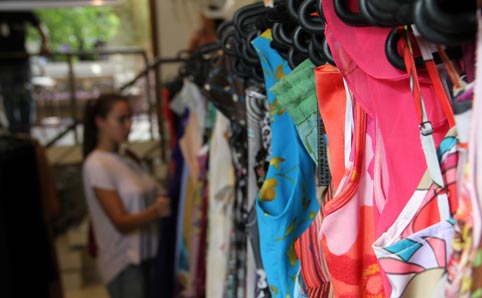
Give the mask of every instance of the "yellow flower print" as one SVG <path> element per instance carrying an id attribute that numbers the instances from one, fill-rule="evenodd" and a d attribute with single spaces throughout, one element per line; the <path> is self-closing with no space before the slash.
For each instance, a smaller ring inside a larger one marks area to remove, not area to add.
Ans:
<path id="1" fill-rule="evenodd" d="M 276 195 L 276 191 L 274 188 L 279 185 L 278 184 L 275 178 L 268 178 L 264 183 L 260 191 L 259 198 L 260 202 L 267 201 L 272 201 L 275 199 Z"/>
<path id="2" fill-rule="evenodd" d="M 302 205 L 304 210 L 307 210 L 308 209 L 310 205 L 310 201 L 307 197 L 306 194 L 303 194 L 302 201 Z"/>
<path id="3" fill-rule="evenodd" d="M 284 107 L 280 105 L 279 101 L 276 98 L 270 106 L 270 114 L 272 122 L 274 121 L 274 116 L 277 114 L 279 116 L 283 115 L 285 111 L 285 109 Z"/>
<path id="4" fill-rule="evenodd" d="M 295 240 L 294 238 L 291 242 L 288 252 L 286 253 L 290 261 L 290 265 L 293 266 L 295 266 L 298 259 L 298 257 L 297 257 L 294 245 L 295 244 Z"/>
<path id="5" fill-rule="evenodd" d="M 302 194 L 303 192 L 302 198 L 301 200 L 303 209 L 306 210 L 309 208 L 311 202 L 312 201 L 308 199 L 306 193 L 306 187 L 303 183 L 302 188 Z"/>
<path id="6" fill-rule="evenodd" d="M 365 296 L 370 297 L 383 297 L 383 289 L 380 274 L 379 276 L 380 270 L 378 263 L 368 265 L 363 268 L 362 283 L 367 292 Z"/>
<path id="7" fill-rule="evenodd" d="M 277 238 L 276 237 L 275 241 L 280 241 L 286 239 L 289 235 L 290 234 L 294 231 L 296 222 L 296 217 L 291 223 L 284 234 L 283 237 Z"/>
<path id="8" fill-rule="evenodd" d="M 286 75 L 283 70 L 283 66 L 282 64 L 278 66 L 276 71 L 276 75 L 275 79 L 278 80 L 279 80 L 284 77 L 286 76 Z"/>
<path id="9" fill-rule="evenodd" d="M 276 295 L 278 295 L 278 290 L 275 286 L 271 285 L 270 288 L 272 292 Z"/>
<path id="10" fill-rule="evenodd" d="M 273 157 L 270 161 L 270 165 L 274 166 L 276 170 L 279 170 L 279 167 L 280 163 L 284 162 L 285 160 L 284 158 L 278 157 Z"/>
<path id="11" fill-rule="evenodd" d="M 313 211 L 312 210 L 309 214 L 309 218 L 312 219 L 314 219 L 316 217 L 316 213 Z"/>
<path id="12" fill-rule="evenodd" d="M 284 114 L 285 110 L 285 108 L 279 104 L 278 100 L 276 100 L 277 106 L 277 108 L 276 108 L 278 116 L 280 116 Z"/>

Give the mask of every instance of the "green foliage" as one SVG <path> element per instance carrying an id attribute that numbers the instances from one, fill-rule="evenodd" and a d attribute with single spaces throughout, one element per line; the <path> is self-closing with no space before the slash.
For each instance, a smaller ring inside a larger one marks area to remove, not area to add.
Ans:
<path id="1" fill-rule="evenodd" d="M 122 34 L 120 34 L 114 39 L 118 42 L 124 45 L 145 48 L 149 48 L 150 34 L 149 9 L 148 0 L 124 0 L 121 5 L 115 6 L 114 10 L 122 21 Z"/>
<path id="2" fill-rule="evenodd" d="M 50 47 L 54 50 L 59 50 L 64 46 L 68 46 L 73 50 L 88 50 L 92 49 L 97 41 L 101 40 L 107 43 L 113 39 L 118 33 L 120 23 L 120 19 L 111 7 L 78 7 L 78 8 L 44 9 L 36 11 L 41 21 L 48 30 L 49 40 Z"/>

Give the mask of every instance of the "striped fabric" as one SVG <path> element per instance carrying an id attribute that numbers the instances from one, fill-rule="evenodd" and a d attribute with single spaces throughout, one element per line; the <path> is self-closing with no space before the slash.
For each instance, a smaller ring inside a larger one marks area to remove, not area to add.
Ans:
<path id="1" fill-rule="evenodd" d="M 318 240 L 318 234 L 322 221 L 322 215 L 320 211 L 317 216 L 310 226 L 308 230 L 304 232 L 295 244 L 296 252 L 300 261 L 301 272 L 305 283 L 309 298 L 324 298 L 333 297 L 333 294 L 327 266 L 323 256 L 322 249 Z"/>

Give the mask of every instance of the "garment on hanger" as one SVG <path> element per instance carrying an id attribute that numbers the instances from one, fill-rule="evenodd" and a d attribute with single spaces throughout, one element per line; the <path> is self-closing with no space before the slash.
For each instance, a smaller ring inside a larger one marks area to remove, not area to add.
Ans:
<path id="1" fill-rule="evenodd" d="M 265 297 L 270 297 L 270 293 L 264 268 L 261 259 L 259 236 L 256 208 L 256 197 L 258 192 L 264 181 L 270 158 L 269 153 L 271 150 L 271 130 L 269 118 L 269 106 L 267 97 L 264 94 L 264 86 L 260 85 L 250 86 L 246 91 L 247 125 L 248 146 L 247 189 L 247 204 L 248 216 L 246 226 L 249 242 L 247 254 L 247 269 L 246 274 L 247 278 L 246 293 L 246 298 Z"/>
<path id="2" fill-rule="evenodd" d="M 180 148 L 185 162 L 184 177 L 188 177 L 189 181 L 184 181 L 184 190 L 181 207 L 179 210 L 180 221 L 178 221 L 178 232 L 179 236 L 177 251 L 185 253 L 179 256 L 182 267 L 177 267 L 178 273 L 177 277 L 181 287 L 177 291 L 181 291 L 182 295 L 193 296 L 198 292 L 197 283 L 199 271 L 199 253 L 204 241 L 200 237 L 199 229 L 201 229 L 202 205 L 203 201 L 202 184 L 200 180 L 202 169 L 198 159 L 202 146 L 202 138 L 205 126 L 206 116 L 205 101 L 198 87 L 188 80 L 184 80 L 184 87 L 170 107 L 177 111 L 189 109 L 189 115 L 183 136 L 179 141 Z"/>
<path id="3" fill-rule="evenodd" d="M 412 5 L 371 0 L 295 1 L 271 2 L 272 10 L 257 4 L 242 7 L 232 20 L 220 25 L 218 34 L 223 53 L 216 61 L 193 54 L 185 68 L 195 83 L 185 88 L 172 104 L 181 111 L 188 107 L 198 128 L 190 123 L 188 135 L 197 134 L 198 142 L 182 140 L 186 158 L 185 184 L 182 196 L 182 236 L 178 242 L 177 260 L 185 295 L 230 298 L 278 297 L 282 298 L 349 297 L 468 297 L 481 295 L 482 252 L 477 252 L 481 245 L 482 215 L 477 189 L 477 148 L 479 130 L 477 124 L 469 123 L 472 95 L 463 81 L 479 77 L 474 73 L 471 44 L 463 44 L 460 57 L 454 57 L 451 45 L 445 50 L 424 40 L 431 37 L 420 24 L 392 29 L 371 27 L 385 6 L 401 6 L 392 18 L 407 17 L 409 9 L 418 14 L 420 6 L 429 17 L 439 13 L 427 7 L 435 4 L 427 0 L 417 0 Z M 197 106 L 182 100 L 194 96 L 195 84 L 202 84 L 204 98 L 217 109 L 217 121 L 209 120 L 212 113 L 197 113 Z M 198 144 L 209 144 L 208 184 L 202 174 L 207 169 L 200 161 Z M 408 64 L 407 47 L 412 41 L 410 57 L 422 55 L 424 68 L 417 76 L 415 59 Z M 404 50 L 405 73 L 392 58 Z M 400 37 L 403 30 L 408 41 L 396 40 L 395 47 L 390 47 L 386 37 Z M 348 16 L 365 22 L 352 27 L 342 22 Z M 456 25 L 445 41 L 458 40 Z M 440 20 L 451 24 L 456 19 L 443 15 Z M 457 131 L 455 135 L 452 110 L 456 111 Z M 204 268 L 207 286 L 203 289 Z M 469 136 L 470 126 L 477 130 Z"/>
<path id="4" fill-rule="evenodd" d="M 168 130 L 170 139 L 170 143 L 169 146 L 172 151 L 176 145 L 177 142 L 176 137 L 176 126 L 173 111 L 169 108 L 169 104 L 171 100 L 171 96 L 170 91 L 168 87 L 164 87 L 161 92 L 162 96 L 162 116 L 168 124 Z"/>
<path id="5" fill-rule="evenodd" d="M 194 293 L 193 283 L 189 278 L 190 266 L 189 261 L 192 247 L 196 247 L 198 245 L 192 243 L 191 235 L 194 233 L 191 219 L 192 219 L 195 206 L 192 198 L 195 196 L 195 186 L 190 175 L 189 167 L 185 164 L 183 168 L 180 199 L 178 214 L 176 244 L 175 269 L 176 286 L 175 287 L 175 295 L 193 295 Z"/>
<path id="6" fill-rule="evenodd" d="M 347 122 L 352 120 L 352 106 L 347 104 L 347 92 L 344 85 L 341 73 L 333 66 L 327 64 L 316 68 L 314 71 L 319 112 L 323 121 L 327 139 L 327 144 L 329 155 L 329 165 L 331 176 L 331 187 L 335 192 L 345 172 L 345 158 L 346 152 L 350 152 L 351 148 L 351 141 L 344 145 L 347 133 L 351 138 L 352 130 L 351 124 L 347 127 Z"/>
<path id="7" fill-rule="evenodd" d="M 476 116 L 482 109 L 480 102 L 482 91 L 481 77 L 482 73 L 482 68 L 478 63 L 475 68 L 475 84 L 472 97 L 470 89 L 458 96 L 470 101 L 473 97 L 473 105 L 466 105 L 458 101 L 454 108 L 457 130 L 459 134 L 460 168 L 457 179 L 458 187 L 460 196 L 458 208 L 454 216 L 455 222 L 455 234 L 452 247 L 454 252 L 451 258 L 448 268 L 448 282 L 445 289 L 446 297 L 476 297 L 482 295 L 482 243 L 481 239 L 482 223 L 482 203 L 480 197 L 480 179 L 478 174 L 481 168 L 481 163 L 477 157 L 478 152 L 481 148 L 480 141 L 481 126 L 480 117 Z M 478 27 L 476 61 L 482 61 L 482 55 L 482 15 L 479 7 L 477 11 Z M 461 103 L 462 108 L 459 112 L 457 107 L 461 107 L 457 103 Z"/>
<path id="8" fill-rule="evenodd" d="M 472 263 L 470 255 L 472 248 L 471 222 L 472 220 L 472 204 L 470 200 L 470 191 L 464 184 L 464 180 L 468 178 L 467 164 L 468 158 L 468 154 L 467 150 L 470 137 L 470 125 L 472 117 L 472 108 L 473 88 L 469 88 L 454 99 L 454 115 L 457 129 L 458 139 L 457 149 L 459 158 L 458 159 L 457 173 L 456 182 L 458 183 L 457 192 L 459 205 L 454 215 L 454 237 L 452 245 L 452 254 L 447 269 L 447 283 L 445 287 L 445 294 L 447 298 L 456 297 L 469 297 L 470 290 L 465 285 L 462 291 L 462 284 L 471 283 L 472 275 Z M 466 97 L 471 100 L 459 100 Z"/>
<path id="9" fill-rule="evenodd" d="M 285 108 L 296 126 L 299 137 L 305 148 L 313 160 L 316 165 L 318 162 L 318 141 L 317 118 L 317 104 L 315 84 L 313 72 L 314 65 L 308 59 L 299 65 L 288 75 L 289 79 L 285 77 L 284 82 L 277 84 L 271 88 L 271 92 L 275 95 L 281 106 Z"/>
<path id="10" fill-rule="evenodd" d="M 172 174 L 166 194 L 171 200 L 171 217 L 160 219 L 158 240 L 159 238 L 159 243 L 176 243 L 176 237 L 178 226 L 176 225 L 179 212 L 179 207 L 184 161 L 178 140 L 184 135 L 184 129 L 187 122 L 189 112 L 187 110 L 178 122 L 176 141 L 171 153 L 170 172 Z M 176 245 L 158 245 L 157 262 L 155 274 L 154 292 L 153 297 L 173 296 L 175 281 L 173 274 L 175 271 L 175 265 Z"/>
<path id="11" fill-rule="evenodd" d="M 247 151 L 247 138 L 246 129 L 247 125 L 246 110 L 246 81 L 233 75 L 230 69 L 231 66 L 230 57 L 221 55 L 213 68 L 209 73 L 208 77 L 204 85 L 204 93 L 206 97 L 211 102 L 230 120 L 230 135 L 229 142 L 231 149 L 236 178 L 235 205 L 234 210 L 235 224 L 236 228 L 234 231 L 235 235 L 232 239 L 230 254 L 227 297 L 244 297 L 246 289 L 245 284 L 247 259 L 246 258 L 247 245 L 246 222 L 248 216 L 247 205 L 247 168 L 248 164 Z"/>
<path id="12" fill-rule="evenodd" d="M 233 155 L 233 161 L 235 169 L 236 180 L 235 213 L 236 227 L 234 241 L 233 245 L 236 249 L 236 266 L 231 268 L 232 276 L 235 276 L 236 284 L 236 297 L 244 297 L 246 289 L 245 288 L 245 276 L 247 260 L 246 257 L 247 257 L 246 253 L 248 242 L 246 230 L 246 222 L 248 214 L 247 207 L 247 160 L 247 141 L 246 126 L 232 120 L 230 127 L 231 129 L 229 142 Z"/>
<path id="13" fill-rule="evenodd" d="M 473 245 L 476 249 L 474 253 L 473 276 L 473 281 L 471 291 L 473 296 L 482 295 L 482 200 L 479 194 L 476 198 L 478 201 L 473 201 L 473 215 L 474 220 L 473 233 Z M 482 125 L 479 117 L 473 117 L 470 146 L 469 151 L 470 156 L 469 161 L 472 165 L 471 175 L 476 175 L 473 181 L 477 194 L 481 193 L 482 181 L 481 183 L 482 176 L 475 173 L 480 173 L 482 166 L 480 159 L 477 159 L 477 153 L 479 153 L 482 147 L 481 143 L 481 129 Z M 480 100 L 482 92 L 482 85 L 480 80 L 482 79 L 482 68 L 480 64 L 482 60 L 482 12 L 480 6 L 477 11 L 478 27 L 476 60 L 478 63 L 476 67 L 476 79 L 474 111 L 472 115 L 479 115 L 482 108 Z"/>
<path id="14" fill-rule="evenodd" d="M 310 224 L 319 209 L 317 201 L 314 180 L 314 164 L 297 135 L 296 126 L 270 90 L 274 84 L 291 72 L 288 65 L 275 50 L 270 47 L 271 37 L 271 31 L 269 30 L 253 40 L 253 44 L 259 56 L 265 76 L 265 83 L 270 106 L 272 137 L 272 155 L 265 181 L 258 195 L 257 203 L 258 225 L 260 232 L 260 241 L 262 260 L 273 297 L 285 297 L 293 293 L 295 280 L 299 270 L 299 265 L 294 246 L 295 241 Z"/>
<path id="15" fill-rule="evenodd" d="M 351 27 L 342 22 L 335 14 L 333 1 L 322 1 L 323 9 L 326 20 L 325 34 L 336 64 L 347 83 L 355 98 L 370 116 L 375 118 L 382 142 L 384 154 L 383 166 L 380 170 L 383 177 L 383 188 L 381 192 L 375 192 L 375 215 L 376 237 L 380 236 L 394 221 L 406 204 L 411 195 L 416 188 L 426 168 L 425 160 L 420 141 L 418 129 L 419 122 L 416 117 L 408 75 L 393 67 L 388 61 L 384 52 L 386 38 L 389 30 L 384 28 L 366 27 Z M 420 74 L 421 89 L 425 102 L 427 113 L 432 122 L 434 131 L 433 136 L 437 146 L 447 133 L 449 127 L 430 80 L 426 74 Z M 407 151 L 406 147 L 410 148 L 410 159 L 402 158 Z"/>
<path id="16" fill-rule="evenodd" d="M 232 58 L 226 55 L 221 55 L 218 60 L 209 73 L 208 77 L 203 88 L 203 92 L 210 102 L 229 119 L 237 122 L 241 125 L 246 125 L 246 102 L 244 96 L 243 97 L 246 87 L 246 82 L 242 79 L 234 76 L 231 69 L 232 62 Z"/>
<path id="17" fill-rule="evenodd" d="M 426 173 L 412 196 L 393 225 L 380 237 L 376 240 L 373 246 L 385 275 L 390 282 L 390 286 L 385 285 L 385 292 L 395 298 L 405 292 L 423 296 L 443 296 L 446 280 L 446 270 L 452 250 L 450 245 L 454 235 L 454 221 L 452 217 L 458 205 L 457 192 L 455 183 L 458 159 L 456 144 L 457 142 L 453 127 L 437 149 L 430 130 L 428 134 L 426 126 L 432 123 L 425 109 L 425 101 L 422 95 L 419 78 L 414 59 L 413 48 L 407 32 L 407 37 L 402 47 L 404 54 L 404 59 L 407 72 L 410 77 L 410 86 L 415 103 L 417 116 L 420 122 L 419 130 L 421 142 L 427 168 Z M 441 106 L 443 98 L 439 96 Z"/>
<path id="18" fill-rule="evenodd" d="M 295 246 L 298 257 L 300 260 L 300 269 L 306 289 L 307 297 L 311 298 L 322 297 L 333 297 L 334 293 L 332 287 L 328 269 L 318 236 L 319 231 L 322 223 L 322 214 L 320 211 L 310 226 L 300 237 L 296 242 Z"/>
<path id="19" fill-rule="evenodd" d="M 331 279 L 335 297 L 367 297 L 372 296 L 384 297 L 384 291 L 379 266 L 371 246 L 375 239 L 373 213 L 373 175 L 371 167 L 375 159 L 374 141 L 375 121 L 365 113 L 365 112 L 355 99 L 353 106 L 354 128 L 352 146 L 345 173 L 333 197 L 322 206 L 323 220 L 319 232 L 319 237 Z M 347 225 L 341 218 L 349 218 L 351 224 Z"/>
<path id="20" fill-rule="evenodd" d="M 206 287 L 206 261 L 207 243 L 206 241 L 207 235 L 208 189 L 207 188 L 208 183 L 207 170 L 208 162 L 209 146 L 207 144 L 203 146 L 198 154 L 197 159 L 199 164 L 200 170 L 199 182 L 197 191 L 196 202 L 198 208 L 194 214 L 193 221 L 193 225 L 197 226 L 195 237 L 199 237 L 199 246 L 193 249 L 192 260 L 191 264 L 195 264 L 194 268 L 191 268 L 191 275 L 190 279 L 195 282 L 195 297 L 201 298 L 205 297 Z"/>
<path id="21" fill-rule="evenodd" d="M 315 163 L 318 161 L 318 143 L 317 102 L 315 84 L 313 72 L 314 65 L 308 60 L 306 60 L 296 68 L 271 89 L 273 93 L 292 118 L 297 130 L 300 139 Z M 305 289 L 300 292 L 305 292 L 310 297 L 323 297 L 330 294 L 331 289 L 326 266 L 321 251 L 318 235 L 322 217 L 320 212 L 308 229 L 300 237 L 295 244 L 297 255 L 300 261 L 301 279 Z"/>
<path id="22" fill-rule="evenodd" d="M 390 280 L 391 290 L 390 297 L 399 297 L 406 294 L 412 297 L 444 297 L 444 282 L 446 282 L 446 268 L 452 252 L 451 244 L 454 233 L 454 222 L 452 218 L 440 219 L 437 207 L 438 192 L 435 188 L 428 170 L 417 189 L 395 222 L 381 237 L 376 240 L 373 246 L 381 267 Z M 452 129 L 441 143 L 437 153 L 440 160 L 440 166 L 447 188 L 445 193 L 456 193 L 455 183 L 457 159 L 456 139 Z M 431 225 L 427 225 L 428 221 L 436 221 Z"/>
<path id="23" fill-rule="evenodd" d="M 219 298 L 225 297 L 227 285 L 228 256 L 230 245 L 230 237 L 233 231 L 234 223 L 233 213 L 235 194 L 235 181 L 234 168 L 231 161 L 232 160 L 231 153 L 228 141 L 229 129 L 229 123 L 227 118 L 219 112 L 218 113 L 210 144 L 209 173 L 210 177 L 209 182 L 208 232 L 208 244 L 206 265 L 206 297 Z"/>

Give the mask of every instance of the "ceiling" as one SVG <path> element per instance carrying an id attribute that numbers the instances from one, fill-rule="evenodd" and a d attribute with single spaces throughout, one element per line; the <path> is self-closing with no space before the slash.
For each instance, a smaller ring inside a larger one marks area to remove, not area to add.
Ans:
<path id="1" fill-rule="evenodd" d="M 120 4 L 121 0 L 0 0 L 0 10 L 31 10 L 41 8 L 50 8 L 71 7 L 90 6 L 94 6 L 113 5 Z"/>

